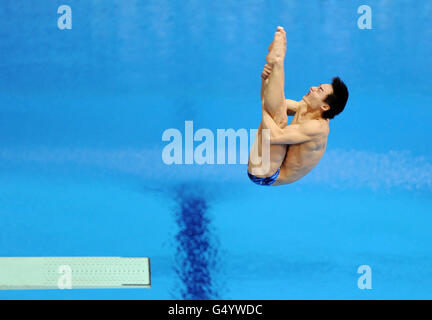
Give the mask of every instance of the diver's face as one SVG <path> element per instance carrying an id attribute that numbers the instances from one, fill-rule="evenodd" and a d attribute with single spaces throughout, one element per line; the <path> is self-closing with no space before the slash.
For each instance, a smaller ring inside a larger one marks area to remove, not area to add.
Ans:
<path id="1" fill-rule="evenodd" d="M 333 92 L 333 88 L 332 88 L 331 84 L 321 84 L 321 85 L 313 87 L 311 87 L 309 91 L 303 98 L 303 99 L 309 107 L 310 109 L 314 110 L 318 109 L 322 107 L 324 108 L 323 111 L 327 110 L 328 104 L 324 101 L 327 97 L 327 96 Z"/>

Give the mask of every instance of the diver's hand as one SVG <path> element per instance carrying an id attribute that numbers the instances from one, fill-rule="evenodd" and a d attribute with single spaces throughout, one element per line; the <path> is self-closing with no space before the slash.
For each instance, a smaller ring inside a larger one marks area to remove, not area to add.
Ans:
<path id="1" fill-rule="evenodd" d="M 268 64 L 267 63 L 264 67 L 262 74 L 261 73 L 261 78 L 264 80 L 266 80 L 270 74 L 272 70 L 272 66 Z"/>

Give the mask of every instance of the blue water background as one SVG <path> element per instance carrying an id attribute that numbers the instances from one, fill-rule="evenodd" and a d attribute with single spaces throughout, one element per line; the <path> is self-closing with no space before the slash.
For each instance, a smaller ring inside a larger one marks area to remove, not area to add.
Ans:
<path id="1" fill-rule="evenodd" d="M 142 256 L 151 257 L 152 289 L 96 290 L 0 291 L 0 299 L 390 299 L 432 299 L 432 161 L 430 121 L 432 117 L 432 62 L 432 3 L 428 1 L 254 1 L 173 1 L 157 0 L 77 1 L 2 1 L 0 5 L 0 256 Z M 345 111 L 331 122 L 326 154 L 314 170 L 297 183 L 277 188 L 261 188 L 248 181 L 245 164 L 217 165 L 165 165 L 160 157 L 166 144 L 161 138 L 164 131 L 173 127 L 184 133 L 185 121 L 192 120 L 195 129 L 256 129 L 260 121 L 260 77 L 268 47 L 278 24 L 286 28 L 288 45 L 285 63 L 285 93 L 288 98 L 300 99 L 312 85 L 328 82 L 338 74 L 349 86 L 350 98 Z M 66 3 L 72 8 L 73 30 L 57 29 L 57 7 Z M 372 8 L 372 30 L 359 30 L 357 8 L 364 3 Z M 360 290 L 357 285 L 359 265 L 369 265 L 372 270 L 372 290 Z"/>

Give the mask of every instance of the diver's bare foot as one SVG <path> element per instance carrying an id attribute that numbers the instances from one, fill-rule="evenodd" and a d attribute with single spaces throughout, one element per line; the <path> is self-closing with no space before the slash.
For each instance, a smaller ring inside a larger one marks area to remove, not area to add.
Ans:
<path id="1" fill-rule="evenodd" d="M 278 25 L 273 41 L 269 47 L 269 52 L 266 57 L 266 61 L 271 65 L 272 65 L 278 62 L 283 62 L 285 56 L 286 50 L 286 34 L 283 28 L 279 26 Z"/>

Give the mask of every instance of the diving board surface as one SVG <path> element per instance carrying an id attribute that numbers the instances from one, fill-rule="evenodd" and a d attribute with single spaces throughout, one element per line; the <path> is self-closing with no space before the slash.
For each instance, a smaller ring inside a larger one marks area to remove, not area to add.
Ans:
<path id="1" fill-rule="evenodd" d="M 0 257 L 0 290 L 15 289 L 93 289 L 99 288 L 103 289 L 112 288 L 151 288 L 150 259 L 143 257 Z"/>

